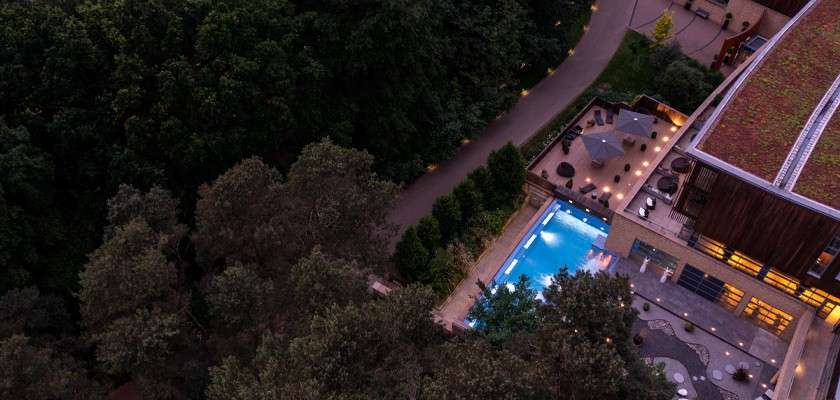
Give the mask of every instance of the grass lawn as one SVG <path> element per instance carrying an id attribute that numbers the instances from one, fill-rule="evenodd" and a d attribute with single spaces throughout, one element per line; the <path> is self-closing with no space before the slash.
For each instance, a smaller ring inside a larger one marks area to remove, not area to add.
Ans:
<path id="1" fill-rule="evenodd" d="M 651 55 L 654 51 L 651 41 L 643 35 L 633 31 L 627 31 L 620 46 L 609 63 L 592 85 L 583 92 L 571 105 L 554 117 L 552 121 L 522 145 L 521 150 L 526 160 L 531 160 L 549 143 L 560 134 L 560 130 L 593 98 L 597 96 L 609 101 L 616 102 L 620 101 L 629 102 L 639 95 L 648 95 L 670 104 L 676 104 L 676 98 L 670 100 L 665 96 L 659 96 L 661 87 L 657 83 L 657 77 L 665 73 L 655 68 L 651 61 Z M 688 64 L 701 71 L 702 79 L 708 82 L 708 88 L 697 93 L 695 100 L 703 100 L 724 79 L 721 75 L 706 68 L 684 56 L 672 62 L 680 61 Z M 694 110 L 684 109 L 684 113 L 691 114 Z M 680 94 L 675 92 L 672 96 Z"/>

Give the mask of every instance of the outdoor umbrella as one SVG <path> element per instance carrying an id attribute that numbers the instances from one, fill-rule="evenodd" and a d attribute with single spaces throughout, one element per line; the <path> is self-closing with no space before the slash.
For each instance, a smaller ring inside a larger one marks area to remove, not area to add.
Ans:
<path id="1" fill-rule="evenodd" d="M 621 144 L 614 134 L 610 132 L 604 132 L 600 133 L 586 134 L 580 136 L 592 159 L 601 161 L 620 155 L 625 154 Z"/>
<path id="2" fill-rule="evenodd" d="M 650 137 L 651 134 L 654 117 L 650 115 L 642 114 L 623 109 L 619 113 L 616 125 L 616 130 L 619 132 L 630 135 L 634 135 L 644 137 Z"/>

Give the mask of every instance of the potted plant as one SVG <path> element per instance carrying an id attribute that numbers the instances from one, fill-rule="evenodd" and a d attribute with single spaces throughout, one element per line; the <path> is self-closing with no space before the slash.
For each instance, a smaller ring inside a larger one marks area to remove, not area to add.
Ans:
<path id="1" fill-rule="evenodd" d="M 740 30 L 744 31 L 747 30 L 750 26 L 750 25 L 749 21 L 743 21 L 742 24 L 742 29 Z"/>
<path id="2" fill-rule="evenodd" d="M 692 7 L 693 0 L 686 0 L 685 4 L 684 5 L 684 9 L 687 10 L 691 10 L 691 5 Z"/>
<path id="3" fill-rule="evenodd" d="M 644 337 L 637 333 L 638 334 L 634 335 L 633 340 L 634 345 L 639 346 L 641 346 L 644 341 Z"/>
<path id="4" fill-rule="evenodd" d="M 643 305 L 643 311 L 647 312 L 648 311 L 649 311 L 651 307 L 650 303 L 646 302 Z"/>
<path id="5" fill-rule="evenodd" d="M 727 12 L 725 16 L 725 18 L 722 25 L 722 29 L 725 30 L 727 29 L 733 16 L 733 14 L 729 12 Z"/>
<path id="6" fill-rule="evenodd" d="M 573 181 L 574 180 L 570 179 L 566 182 L 565 186 L 566 188 L 571 189 L 573 188 Z"/>
<path id="7" fill-rule="evenodd" d="M 684 330 L 688 333 L 692 333 L 695 329 L 695 328 L 694 324 L 690 322 L 686 322 L 684 326 Z"/>
<path id="8" fill-rule="evenodd" d="M 733 380 L 740 382 L 744 382 L 748 381 L 749 377 L 748 371 L 743 368 L 738 368 L 732 376 Z"/>

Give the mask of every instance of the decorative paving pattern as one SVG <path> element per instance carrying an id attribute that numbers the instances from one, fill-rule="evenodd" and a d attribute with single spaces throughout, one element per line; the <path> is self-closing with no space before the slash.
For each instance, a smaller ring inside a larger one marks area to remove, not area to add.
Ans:
<path id="1" fill-rule="evenodd" d="M 669 321 L 660 319 L 657 319 L 648 321 L 647 322 L 649 329 L 654 330 L 659 330 L 666 334 L 670 336 L 675 336 L 675 332 Z"/>
<path id="2" fill-rule="evenodd" d="M 708 349 L 704 345 L 693 343 L 685 343 L 690 347 L 696 352 L 702 363 L 706 366 L 708 366 L 710 361 L 710 354 Z"/>
<path id="3" fill-rule="evenodd" d="M 741 400 L 741 398 L 737 395 L 725 389 L 718 387 L 719 390 L 723 399 L 724 400 Z"/>

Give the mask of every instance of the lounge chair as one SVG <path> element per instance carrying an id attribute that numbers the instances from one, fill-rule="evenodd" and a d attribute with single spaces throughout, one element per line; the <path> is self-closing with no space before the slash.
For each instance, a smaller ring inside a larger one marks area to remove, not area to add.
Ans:
<path id="1" fill-rule="evenodd" d="M 595 110 L 594 113 L 594 118 L 597 124 L 597 125 L 602 126 L 604 125 L 604 122 L 602 117 L 601 110 Z"/>
<path id="2" fill-rule="evenodd" d="M 606 111 L 606 123 L 609 124 L 613 124 L 614 111 L 610 108 L 607 108 Z"/>
<path id="3" fill-rule="evenodd" d="M 600 168 L 604 167 L 604 162 L 600 160 L 596 160 L 594 158 L 591 162 L 591 166 L 594 168 Z"/>
<path id="4" fill-rule="evenodd" d="M 609 207 L 609 203 L 608 202 L 610 198 L 612 193 L 610 192 L 604 192 L 598 199 L 598 201 L 606 207 L 608 208 Z"/>
<path id="5" fill-rule="evenodd" d="M 649 216 L 649 212 L 646 208 L 642 207 L 643 208 L 639 208 L 638 212 L 638 216 L 643 219 L 647 219 Z"/>
<path id="6" fill-rule="evenodd" d="M 597 188 L 595 184 L 590 183 L 580 188 L 579 187 L 580 192 L 584 194 L 586 194 L 596 189 Z"/>
<path id="7" fill-rule="evenodd" d="M 654 210 L 656 206 L 656 199 L 651 197 L 647 197 L 645 203 L 647 209 L 650 210 Z"/>

